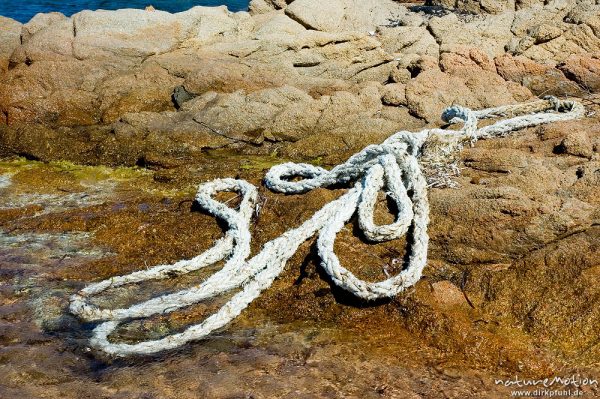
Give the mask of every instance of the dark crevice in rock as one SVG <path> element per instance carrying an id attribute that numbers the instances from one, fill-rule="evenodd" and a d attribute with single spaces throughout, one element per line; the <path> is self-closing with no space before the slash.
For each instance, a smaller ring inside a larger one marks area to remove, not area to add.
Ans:
<path id="1" fill-rule="evenodd" d="M 425 28 L 434 39 L 438 45 L 439 46 L 443 45 L 442 44 L 442 39 L 436 36 L 436 35 L 431 25 L 427 24 L 426 24 Z"/>
<path id="2" fill-rule="evenodd" d="M 319 61 L 301 61 L 297 62 L 294 62 L 293 65 L 295 67 L 303 68 L 307 68 L 317 66 L 321 64 L 321 62 Z"/>
<path id="3" fill-rule="evenodd" d="M 32 154 L 28 152 L 17 152 L 15 155 L 19 157 L 25 158 L 26 160 L 31 161 L 40 161 L 43 159 L 39 157 Z"/>
<path id="4" fill-rule="evenodd" d="M 143 156 L 142 156 L 138 158 L 135 163 L 135 166 L 143 168 L 147 168 L 148 167 L 148 163 L 145 157 Z"/>
<path id="5" fill-rule="evenodd" d="M 175 88 L 171 97 L 175 108 L 179 110 L 184 103 L 191 100 L 197 96 L 197 95 L 186 90 L 184 86 L 180 85 Z"/>
<path id="6" fill-rule="evenodd" d="M 382 60 L 384 61 L 375 62 L 377 63 L 372 64 L 359 68 L 359 70 L 354 73 L 351 77 L 354 77 L 363 72 L 370 69 L 376 68 L 383 65 L 387 64 L 394 61 L 386 60 Z"/>
<path id="7" fill-rule="evenodd" d="M 202 121 L 195 118 L 194 117 L 193 121 L 198 124 L 204 128 L 217 135 L 238 143 L 248 144 L 254 146 L 261 146 L 261 143 L 253 142 L 255 141 L 246 140 L 229 136 L 226 134 L 212 127 L 206 123 Z"/>
<path id="8" fill-rule="evenodd" d="M 555 146 L 554 147 L 552 152 L 557 155 L 566 154 L 567 152 L 567 150 L 564 144 L 564 143 L 561 142 L 561 143 Z"/>
<path id="9" fill-rule="evenodd" d="M 410 73 L 411 79 L 413 79 L 417 77 L 422 71 L 422 67 L 420 65 L 416 64 L 412 64 L 408 66 L 407 69 Z"/>
<path id="10" fill-rule="evenodd" d="M 583 90 L 586 94 L 590 95 L 593 94 L 594 88 L 590 87 L 572 72 L 566 68 L 564 63 L 557 65 L 557 71 L 562 74 L 565 78 L 574 83 Z"/>
<path id="11" fill-rule="evenodd" d="M 431 4 L 431 1 L 426 1 L 424 5 L 418 5 L 409 7 L 409 10 L 412 12 L 418 13 L 428 17 L 442 17 L 451 13 L 452 13 L 452 10 L 441 6 Z"/>

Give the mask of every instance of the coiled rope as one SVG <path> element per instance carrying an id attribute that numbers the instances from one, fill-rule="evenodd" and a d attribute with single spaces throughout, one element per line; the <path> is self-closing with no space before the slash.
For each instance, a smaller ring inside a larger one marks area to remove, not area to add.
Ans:
<path id="1" fill-rule="evenodd" d="M 279 276 L 287 261 L 304 241 L 318 233 L 317 248 L 324 269 L 336 285 L 367 301 L 394 296 L 419 281 L 427 260 L 429 212 L 426 175 L 434 181 L 429 185 L 444 185 L 443 168 L 462 146 L 480 139 L 503 136 L 515 130 L 552 122 L 570 120 L 584 116 L 584 106 L 574 101 L 564 101 L 550 97 L 534 102 L 475 111 L 459 106 L 450 107 L 443 112 L 442 119 L 450 123 L 463 123 L 461 130 L 428 129 L 417 133 L 402 131 L 391 136 L 381 144 L 368 146 L 331 170 L 307 164 L 286 163 L 272 167 L 265 176 L 265 184 L 272 191 L 289 194 L 304 193 L 315 188 L 354 182 L 354 186 L 337 199 L 327 204 L 301 225 L 265 244 L 260 252 L 248 260 L 251 240 L 250 221 L 257 202 L 257 188 L 246 181 L 226 178 L 200 184 L 195 200 L 202 208 L 227 224 L 229 230 L 210 249 L 195 258 L 111 278 L 88 286 L 70 298 L 70 311 L 85 321 L 101 322 L 93 331 L 90 345 L 114 356 L 154 353 L 178 347 L 193 340 L 201 339 L 232 321 Z M 380 282 L 363 281 L 341 265 L 334 251 L 335 237 L 356 211 L 359 227 L 370 241 L 378 242 L 400 238 L 411 228 L 408 260 L 399 274 Z M 110 342 L 109 335 L 124 321 L 171 312 L 236 289 L 242 289 L 216 312 L 200 323 L 164 338 L 131 344 Z M 108 289 L 153 279 L 162 279 L 195 271 L 226 259 L 225 266 L 199 285 L 178 292 L 157 297 L 129 307 L 120 309 L 103 309 L 89 302 L 91 297 Z M 372 219 L 378 191 L 384 189 L 397 206 L 398 212 L 393 223 L 386 225 L 376 225 Z M 242 199 L 238 209 L 233 209 L 213 198 L 216 192 L 236 192 Z M 478 129 L 479 119 L 510 117 Z M 304 178 L 298 181 L 290 180 L 298 177 Z"/>

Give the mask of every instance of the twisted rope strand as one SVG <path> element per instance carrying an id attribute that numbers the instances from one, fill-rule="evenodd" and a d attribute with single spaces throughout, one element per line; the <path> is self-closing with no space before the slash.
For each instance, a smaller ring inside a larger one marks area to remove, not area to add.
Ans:
<path id="1" fill-rule="evenodd" d="M 307 164 L 287 163 L 274 166 L 266 174 L 264 183 L 272 191 L 288 194 L 302 194 L 315 188 L 354 182 L 354 186 L 337 199 L 327 204 L 301 225 L 265 244 L 260 252 L 250 259 L 250 220 L 258 199 L 257 188 L 244 180 L 218 179 L 200 185 L 195 199 L 201 207 L 226 223 L 229 229 L 210 249 L 192 259 L 179 261 L 171 265 L 161 265 L 91 284 L 70 298 L 70 311 L 85 321 L 103 321 L 94 330 L 90 341 L 92 346 L 112 355 L 119 356 L 154 353 L 179 347 L 190 341 L 201 339 L 232 321 L 279 276 L 288 260 L 303 242 L 317 234 L 317 247 L 322 266 L 335 284 L 364 300 L 392 297 L 413 285 L 420 279 L 427 260 L 429 211 L 426 172 L 448 164 L 448 160 L 466 143 L 473 143 L 481 138 L 500 137 L 516 130 L 545 123 L 575 119 L 584 116 L 584 106 L 574 101 L 563 101 L 551 97 L 538 101 L 474 111 L 460 106 L 448 107 L 441 116 L 446 122 L 463 124 L 460 130 L 427 129 L 416 133 L 403 131 L 392 135 L 381 144 L 368 146 L 331 170 Z M 334 251 L 335 236 L 356 212 L 359 226 L 369 241 L 379 242 L 401 238 L 412 228 L 407 264 L 399 274 L 380 282 L 363 281 L 341 265 Z M 159 339 L 130 344 L 110 342 L 109 335 L 122 323 L 128 320 L 167 313 L 240 288 L 242 289 L 216 312 L 200 323 L 189 327 L 182 332 Z M 161 279 L 198 270 L 226 259 L 225 266 L 199 285 L 175 293 L 164 295 L 121 309 L 103 309 L 90 302 L 91 297 L 109 289 L 153 279 Z M 384 188 L 397 206 L 398 212 L 393 222 L 387 225 L 376 225 L 373 218 L 377 194 Z M 234 191 L 243 198 L 237 210 L 212 198 L 220 191 Z M 512 117 L 478 129 L 479 119 Z M 295 177 L 303 177 L 298 181 L 290 181 Z"/>

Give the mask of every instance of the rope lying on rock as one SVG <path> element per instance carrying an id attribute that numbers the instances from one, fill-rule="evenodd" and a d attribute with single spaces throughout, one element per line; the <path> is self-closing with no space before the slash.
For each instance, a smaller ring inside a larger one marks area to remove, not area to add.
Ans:
<path id="1" fill-rule="evenodd" d="M 519 129 L 545 123 L 575 119 L 584 115 L 584 107 L 575 101 L 563 101 L 550 97 L 540 101 L 475 111 L 459 106 L 449 107 L 441 116 L 448 123 L 464 123 L 461 130 L 428 129 L 417 133 L 398 132 L 379 145 L 370 145 L 341 164 L 330 170 L 307 164 L 286 163 L 272 167 L 265 176 L 265 185 L 273 191 L 289 194 L 299 194 L 320 187 L 354 182 L 354 186 L 337 199 L 327 204 L 299 227 L 290 230 L 264 245 L 261 251 L 250 259 L 250 222 L 258 197 L 256 186 L 242 180 L 220 179 L 200 184 L 196 197 L 198 205 L 227 224 L 228 231 L 213 247 L 195 258 L 115 277 L 90 285 L 70 298 L 70 311 L 86 321 L 103 321 L 94 330 L 90 345 L 113 355 L 149 354 L 178 347 L 190 341 L 200 339 L 233 320 L 278 277 L 287 261 L 304 241 L 318 233 L 317 248 L 323 267 L 335 284 L 365 300 L 392 297 L 416 283 L 420 278 L 427 259 L 429 209 L 427 197 L 428 184 L 423 169 L 430 176 L 464 145 L 482 138 L 498 137 Z M 335 236 L 356 212 L 359 226 L 368 240 L 378 242 L 400 238 L 411 228 L 408 262 L 399 274 L 381 282 L 365 282 L 341 265 L 334 251 Z M 165 338 L 132 344 L 110 342 L 109 336 L 120 324 L 128 320 L 171 312 L 230 291 L 237 288 L 243 288 L 215 313 L 202 322 Z M 195 271 L 226 259 L 224 267 L 197 286 L 171 294 L 163 295 L 123 309 L 103 309 L 91 303 L 89 298 L 108 289 L 153 279 L 162 279 Z M 374 223 L 373 214 L 378 192 L 384 188 L 399 209 L 392 224 L 379 226 Z M 224 191 L 236 192 L 242 199 L 237 211 L 212 198 L 215 194 Z M 510 117 L 485 127 L 477 128 L 479 119 Z M 304 178 L 298 181 L 291 181 L 296 177 Z M 434 179 L 434 185 L 441 183 Z"/>

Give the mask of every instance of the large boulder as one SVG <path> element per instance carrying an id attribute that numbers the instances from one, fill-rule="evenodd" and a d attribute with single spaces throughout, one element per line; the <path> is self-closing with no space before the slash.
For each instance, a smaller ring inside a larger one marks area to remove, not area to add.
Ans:
<path id="1" fill-rule="evenodd" d="M 435 39 L 430 33 L 425 26 L 407 26 L 387 27 L 379 27 L 377 31 L 378 39 L 381 43 L 384 50 L 392 55 L 397 56 L 412 54 L 423 56 L 429 56 L 437 58 L 439 55 L 439 46 Z"/>
<path id="2" fill-rule="evenodd" d="M 565 76 L 561 70 L 557 69 L 550 65 L 541 64 L 522 56 L 513 56 L 506 54 L 495 59 L 495 63 L 498 74 L 507 80 L 516 82 L 530 89 L 536 95 L 544 95 L 573 96 L 582 95 L 583 91 L 579 85 Z"/>
<path id="3" fill-rule="evenodd" d="M 513 11 L 515 8 L 515 0 L 427 0 L 426 4 L 430 6 L 440 6 L 445 8 L 458 10 L 463 12 L 474 13 L 484 13 L 497 14 L 506 11 Z"/>
<path id="4" fill-rule="evenodd" d="M 584 89 L 596 93 L 600 92 L 600 52 L 597 56 L 579 55 L 573 55 L 568 58 L 561 64 L 558 67 L 566 76 L 575 81 Z"/>
<path id="5" fill-rule="evenodd" d="M 584 24 L 577 25 L 566 25 L 563 34 L 546 42 L 542 42 L 535 45 L 528 45 L 512 54 L 521 54 L 535 61 L 553 64 L 562 62 L 574 54 L 587 55 L 600 53 L 600 40 L 589 26 Z M 512 49 L 511 45 L 508 49 Z"/>
<path id="6" fill-rule="evenodd" d="M 174 104 L 172 100 L 172 94 L 175 88 L 182 83 L 182 79 L 171 75 L 164 69 L 155 64 L 147 64 L 134 73 L 124 73 L 104 79 L 95 90 L 98 94 L 101 100 L 100 112 L 102 113 L 102 122 L 107 123 L 117 121 L 125 113 L 150 111 L 157 112 L 174 110 Z"/>
<path id="7" fill-rule="evenodd" d="M 231 94 L 217 95 L 208 103 L 202 102 L 202 106 L 197 112 L 192 110 L 199 106 L 190 104 L 195 120 L 199 123 L 207 125 L 224 136 L 236 141 L 249 142 L 260 144 L 266 139 L 274 140 L 289 139 L 294 140 L 312 130 L 317 121 L 320 114 L 320 108 L 311 97 L 301 90 L 286 86 L 280 88 L 262 90 L 247 94 L 243 90 Z M 288 122 L 283 123 L 281 118 Z M 292 111 L 297 111 L 292 115 Z"/>
<path id="8" fill-rule="evenodd" d="M 173 50 L 185 40 L 193 40 L 202 42 L 231 31 L 237 26 L 237 19 L 224 7 L 202 7 L 198 6 L 184 12 L 173 14 L 164 11 L 128 9 L 113 11 L 83 11 L 73 16 L 73 30 L 75 35 L 74 50 L 76 57 L 81 59 L 104 56 L 138 57 L 143 58 L 156 54 L 161 54 Z"/>
<path id="9" fill-rule="evenodd" d="M 335 0 L 324 3 L 317 0 L 298 0 L 286 9 L 286 14 L 291 18 L 297 21 L 304 26 L 309 29 L 325 31 L 337 31 L 344 17 L 343 0 Z"/>
<path id="10" fill-rule="evenodd" d="M 354 31 L 373 32 L 378 26 L 388 24 L 394 19 L 406 13 L 405 7 L 391 0 L 367 0 L 358 2 L 354 0 L 334 0 L 326 2 L 315 0 L 296 0 L 285 9 L 286 14 L 309 29 L 324 31 L 342 31 L 349 30 Z"/>
<path id="11" fill-rule="evenodd" d="M 569 12 L 565 19 L 566 22 L 577 24 L 584 24 L 589 26 L 597 37 L 600 38 L 600 4 L 596 4 L 594 5 L 588 2 L 581 2 Z"/>
<path id="12" fill-rule="evenodd" d="M 250 14 L 256 15 L 258 14 L 269 13 L 275 10 L 279 10 L 286 7 L 290 3 L 295 0 L 251 0 L 249 3 L 249 10 Z"/>
<path id="13" fill-rule="evenodd" d="M 79 62 L 72 59 L 36 61 L 30 65 L 24 64 L 18 64 L 5 75 L 0 83 L 0 109 L 6 118 L 5 123 L 12 124 L 43 122 L 53 125 L 87 125 L 99 122 L 97 96 L 93 91 L 98 82 L 107 76 L 106 71 L 102 66 Z"/>
<path id="14" fill-rule="evenodd" d="M 260 23 L 257 23 L 254 33 L 254 38 L 261 40 L 266 40 L 281 41 L 283 36 L 296 36 L 304 32 L 306 28 L 296 21 L 293 20 L 284 14 L 276 13 L 269 13 L 265 20 Z"/>
<path id="15" fill-rule="evenodd" d="M 511 41 L 514 36 L 511 31 L 511 27 L 513 23 L 513 13 L 508 12 L 497 15 L 489 15 L 482 17 L 467 21 L 461 21 L 458 15 L 453 13 L 440 17 L 434 17 L 430 20 L 429 29 L 440 46 L 440 52 L 455 52 L 460 50 L 465 47 L 476 47 L 480 49 L 492 58 L 505 53 L 505 46 Z"/>
<path id="16" fill-rule="evenodd" d="M 420 117 L 431 123 L 439 123 L 442 112 L 449 105 L 458 104 L 475 109 L 479 108 L 492 107 L 522 101 L 531 96 L 530 92 L 517 85 L 508 83 L 495 73 L 478 67 L 455 68 L 451 73 L 446 73 L 434 68 L 423 71 L 406 85 L 406 100 L 411 113 Z"/>
<path id="17" fill-rule="evenodd" d="M 23 25 L 21 36 L 21 41 L 24 43 L 30 40 L 30 38 L 38 32 L 54 24 L 69 20 L 64 14 L 57 12 L 51 12 L 49 13 L 40 13 L 36 14 L 33 18 Z"/>
<path id="18" fill-rule="evenodd" d="M 185 104 L 182 111 L 194 114 L 194 120 L 234 142 L 261 144 L 266 140 L 272 142 L 300 142 L 294 147 L 290 147 L 288 151 L 296 156 L 309 157 L 335 154 L 331 147 L 309 148 L 309 143 L 314 143 L 319 140 L 330 143 L 335 138 L 342 146 L 339 150 L 347 150 L 369 143 L 368 135 L 386 136 L 403 127 L 401 122 L 413 124 L 414 118 L 409 117 L 406 108 L 400 119 L 382 105 L 382 87 L 377 84 L 359 85 L 348 91 L 337 91 L 331 95 L 325 95 L 315 99 L 299 89 L 289 86 L 261 90 L 249 93 L 243 91 L 227 94 L 207 93 Z M 303 148 L 307 153 L 299 154 L 296 148 Z M 347 132 L 357 130 L 357 135 L 348 135 Z"/>
<path id="19" fill-rule="evenodd" d="M 185 28 L 172 14 L 161 11 L 152 11 L 128 9 L 113 11 L 83 11 L 73 16 L 73 27 L 76 37 L 74 48 L 76 56 L 83 59 L 101 55 L 109 55 L 143 57 L 168 51 L 175 47 L 187 32 Z"/>
<path id="20" fill-rule="evenodd" d="M 9 18 L 0 16 L 0 73 L 8 68 L 10 56 L 14 50 L 20 43 L 20 37 L 22 26 L 20 23 Z"/>
<path id="21" fill-rule="evenodd" d="M 538 25 L 545 24 L 555 25 L 562 22 L 563 20 L 575 5 L 575 0 L 552 0 L 545 4 L 536 4 L 532 7 L 522 8 L 516 11 L 511 29 L 514 34 L 518 36 L 524 35 L 529 29 Z"/>
<path id="22" fill-rule="evenodd" d="M 50 60 L 63 61 L 73 57 L 73 50 L 74 32 L 72 20 L 59 13 L 52 13 L 50 14 L 38 14 L 23 26 L 21 45 L 13 53 L 11 59 L 12 63 L 32 63 L 36 61 L 46 61 Z"/>

